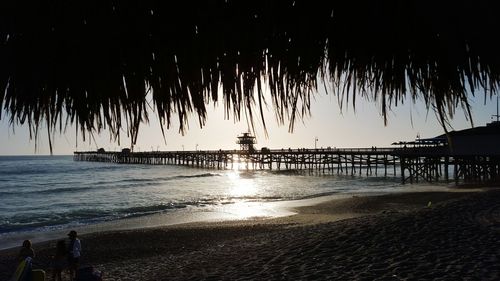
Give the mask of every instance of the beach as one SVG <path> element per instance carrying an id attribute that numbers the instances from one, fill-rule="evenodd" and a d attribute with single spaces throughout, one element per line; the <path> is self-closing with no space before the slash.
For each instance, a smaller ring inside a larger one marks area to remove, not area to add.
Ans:
<path id="1" fill-rule="evenodd" d="M 328 200 L 317 205 L 298 207 L 295 215 L 270 219 L 252 219 L 236 221 L 195 223 L 149 228 L 91 233 L 81 236 L 83 248 L 82 264 L 91 265 L 104 273 L 105 280 L 333 280 L 498 280 L 500 276 L 500 191 L 489 188 L 478 191 L 458 190 L 454 192 L 430 192 L 400 193 L 372 196 L 353 196 Z M 0 280 L 8 280 L 15 267 L 18 248 L 0 251 Z M 55 242 L 51 241 L 34 245 L 37 255 L 34 268 L 44 268 L 50 277 L 49 264 Z"/>

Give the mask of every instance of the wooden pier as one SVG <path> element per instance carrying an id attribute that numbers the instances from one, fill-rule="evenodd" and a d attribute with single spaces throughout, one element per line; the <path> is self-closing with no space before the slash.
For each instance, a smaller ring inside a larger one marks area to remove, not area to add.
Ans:
<path id="1" fill-rule="evenodd" d="M 166 151 L 134 152 L 127 151 L 117 152 L 94 151 L 80 152 L 74 152 L 74 161 L 86 161 L 109 162 L 121 164 L 180 165 L 198 168 L 220 169 L 279 170 L 304 170 L 313 172 L 389 177 L 401 177 L 403 183 L 424 181 L 428 182 L 447 181 L 471 181 L 475 182 L 498 181 L 500 173 L 500 156 L 470 155 L 453 155 L 449 153 L 446 147 L 406 147 L 404 148 L 362 148 L 324 149 L 286 149 L 272 150 L 266 149 L 252 150 Z"/>

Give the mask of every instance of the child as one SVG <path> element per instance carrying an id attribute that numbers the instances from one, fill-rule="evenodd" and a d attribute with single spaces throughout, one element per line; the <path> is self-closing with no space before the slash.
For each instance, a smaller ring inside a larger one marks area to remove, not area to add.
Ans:
<path id="1" fill-rule="evenodd" d="M 19 261 L 25 260 L 28 257 L 34 258 L 35 257 L 35 253 L 32 247 L 32 244 L 30 240 L 24 240 L 23 244 L 18 256 Z"/>
<path id="2" fill-rule="evenodd" d="M 18 255 L 18 259 L 19 263 L 14 274 L 10 280 L 32 280 L 32 259 L 34 258 L 35 254 L 30 240 L 25 240 L 23 243 Z"/>
<path id="3" fill-rule="evenodd" d="M 62 279 L 62 271 L 64 268 L 66 264 L 67 252 L 66 244 L 64 240 L 59 240 L 57 243 L 55 256 L 54 256 L 52 261 L 53 273 L 53 280 L 57 281 L 57 280 L 61 281 Z"/>

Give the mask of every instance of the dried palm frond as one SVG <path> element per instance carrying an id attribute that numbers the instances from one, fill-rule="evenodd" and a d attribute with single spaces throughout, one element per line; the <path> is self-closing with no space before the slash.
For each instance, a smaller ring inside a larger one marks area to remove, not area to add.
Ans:
<path id="1" fill-rule="evenodd" d="M 239 120 L 244 109 L 251 120 L 257 115 L 253 111 L 257 103 L 263 123 L 264 88 L 268 88 L 279 123 L 289 121 L 291 130 L 295 120 L 309 114 L 311 95 L 318 89 L 318 80 L 334 86 L 330 91 L 338 96 L 341 102 L 355 102 L 356 95 L 363 95 L 374 101 L 381 102 L 383 116 L 390 107 L 404 102 L 407 97 L 413 100 L 422 99 L 429 108 L 435 107 L 441 117 L 453 116 L 456 107 L 469 108 L 467 97 L 480 89 L 491 95 L 497 92 L 500 79 L 500 48 L 496 35 L 500 27 L 497 2 L 484 0 L 468 1 L 403 1 L 389 0 L 375 1 L 237 0 L 171 1 L 149 0 L 101 0 L 57 1 L 3 1 L 0 6 L 0 113 L 5 112 L 12 123 L 28 123 L 35 136 L 41 123 L 46 122 L 50 130 L 63 130 L 62 119 L 68 124 L 76 124 L 82 133 L 99 132 L 107 126 L 114 138 L 119 138 L 120 130 L 126 126 L 133 142 L 135 142 L 140 124 L 148 120 L 146 94 L 151 93 L 155 110 L 161 122 L 168 128 L 175 115 L 179 118 L 181 131 L 185 130 L 188 116 L 192 113 L 198 114 L 200 126 L 206 121 L 206 104 L 223 100 L 226 112 Z"/>

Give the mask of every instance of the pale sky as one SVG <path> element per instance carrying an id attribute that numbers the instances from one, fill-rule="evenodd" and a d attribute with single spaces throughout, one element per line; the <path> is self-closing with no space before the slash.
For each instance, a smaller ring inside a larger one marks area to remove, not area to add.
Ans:
<path id="1" fill-rule="evenodd" d="M 432 137 L 442 134 L 443 130 L 433 112 L 427 112 L 423 104 L 414 104 L 410 101 L 393 108 L 388 117 L 388 123 L 385 127 L 378 104 L 358 98 L 355 112 L 350 104 L 341 111 L 338 105 L 336 96 L 320 92 L 316 94 L 311 106 L 311 116 L 296 122 L 294 133 L 288 132 L 288 124 L 279 127 L 274 117 L 271 104 L 266 116 L 266 123 L 268 130 L 267 139 L 261 125 L 260 120 L 256 120 L 257 148 L 266 147 L 273 149 L 289 148 L 314 148 L 316 136 L 318 138 L 317 147 L 390 147 L 392 142 L 403 140 L 414 140 L 418 133 L 422 138 Z M 169 150 L 204 150 L 237 149 L 236 136 L 249 129 L 245 120 L 235 123 L 232 118 L 224 120 L 222 104 L 214 109 L 210 104 L 206 126 L 200 129 L 194 114 L 189 128 L 183 137 L 178 131 L 179 126 L 176 122 L 166 133 L 166 144 L 163 137 L 156 117 L 153 112 L 150 116 L 150 125 L 142 124 L 134 151 Z M 3 111 L 0 123 L 0 155 L 45 155 L 50 153 L 46 130 L 40 133 L 36 151 L 34 140 L 30 140 L 27 126 L 17 126 L 13 128 L 9 125 L 7 116 Z M 75 151 L 94 150 L 101 147 L 107 150 L 118 150 L 130 146 L 130 142 L 123 131 L 120 144 L 109 141 L 109 132 L 103 132 L 92 141 L 76 140 L 74 127 L 62 134 L 56 133 L 53 143 L 53 154 L 58 155 L 70 155 Z M 487 99 L 485 106 L 483 94 L 478 94 L 472 101 L 474 126 L 482 126 L 491 121 L 491 115 L 496 114 L 496 100 Z M 461 110 L 457 110 L 456 115 L 452 122 L 453 129 L 458 130 L 472 127 Z"/>

